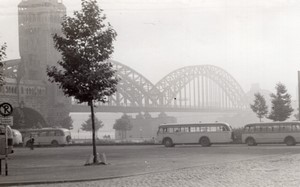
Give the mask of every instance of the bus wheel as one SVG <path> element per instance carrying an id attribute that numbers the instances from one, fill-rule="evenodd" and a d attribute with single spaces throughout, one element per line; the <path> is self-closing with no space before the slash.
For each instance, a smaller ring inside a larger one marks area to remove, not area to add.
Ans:
<path id="1" fill-rule="evenodd" d="M 246 142 L 248 146 L 255 146 L 256 144 L 255 140 L 251 137 L 252 138 L 247 138 Z"/>
<path id="2" fill-rule="evenodd" d="M 54 139 L 51 143 L 52 146 L 58 146 L 59 145 L 57 141 L 55 140 Z"/>
<path id="3" fill-rule="evenodd" d="M 164 141 L 165 148 L 166 147 L 173 147 L 174 146 L 172 140 L 170 138 L 166 138 Z"/>
<path id="4" fill-rule="evenodd" d="M 295 145 L 295 141 L 293 137 L 289 137 L 285 138 L 285 139 L 284 143 L 285 142 L 287 146 L 291 146 Z"/>
<path id="5" fill-rule="evenodd" d="M 200 143 L 202 147 L 207 147 L 211 145 L 210 141 L 208 137 L 203 137 L 200 139 Z"/>

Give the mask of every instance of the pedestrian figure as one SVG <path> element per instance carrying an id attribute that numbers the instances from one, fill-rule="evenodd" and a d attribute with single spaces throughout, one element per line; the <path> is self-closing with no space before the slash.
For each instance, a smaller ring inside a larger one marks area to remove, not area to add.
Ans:
<path id="1" fill-rule="evenodd" d="M 31 134 L 30 138 L 29 142 L 30 140 L 30 149 L 33 150 L 34 148 L 34 138 Z"/>

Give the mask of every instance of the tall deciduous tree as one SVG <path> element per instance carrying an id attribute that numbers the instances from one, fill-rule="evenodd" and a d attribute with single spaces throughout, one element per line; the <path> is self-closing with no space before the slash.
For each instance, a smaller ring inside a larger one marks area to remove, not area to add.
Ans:
<path id="1" fill-rule="evenodd" d="M 93 132 L 93 163 L 98 163 L 95 140 L 94 109 L 94 101 L 107 102 L 106 98 L 114 93 L 119 79 L 116 76 L 111 63 L 107 61 L 110 57 L 114 50 L 113 43 L 117 34 L 110 24 L 105 22 L 106 17 L 98 6 L 96 0 L 82 0 L 82 7 L 81 11 L 75 11 L 73 17 L 65 16 L 62 25 L 62 35 L 55 34 L 53 37 L 56 49 L 62 54 L 62 60 L 58 61 L 60 68 L 53 66 L 48 68 L 47 73 L 51 82 L 56 82 L 67 96 L 72 96 L 80 102 L 87 102 L 91 109 Z"/>
<path id="2" fill-rule="evenodd" d="M 266 101 L 264 97 L 264 96 L 259 93 L 255 93 L 257 94 L 254 94 L 255 98 L 254 100 L 254 104 L 251 104 L 250 106 L 254 113 L 256 113 L 257 117 L 260 119 L 260 123 L 262 118 L 266 117 L 266 116 L 268 112 L 268 106 L 266 105 Z"/>
<path id="3" fill-rule="evenodd" d="M 84 123 L 81 124 L 81 129 L 84 131 L 91 131 L 93 130 L 92 125 L 92 119 L 90 114 L 88 121 L 87 119 Z M 103 122 L 96 117 L 94 119 L 95 127 L 96 137 L 98 133 L 98 130 L 104 126 Z"/>
<path id="4" fill-rule="evenodd" d="M 291 98 L 290 94 L 287 93 L 287 91 L 286 87 L 282 83 L 278 83 L 275 88 L 276 88 L 276 94 L 273 93 L 270 95 L 272 99 L 271 101 L 272 103 L 272 107 L 271 112 L 268 118 L 274 121 L 284 121 L 290 117 L 293 111 L 292 107 L 291 106 Z"/>
<path id="5" fill-rule="evenodd" d="M 128 131 L 132 129 L 132 125 L 130 119 L 130 117 L 128 115 L 124 114 L 121 118 L 116 120 L 114 125 L 113 128 L 114 129 L 122 132 L 121 137 L 122 139 L 126 138 L 126 135 L 127 131 Z"/>
<path id="6" fill-rule="evenodd" d="M 6 43 L 4 43 L 4 44 L 0 46 L 0 86 L 3 86 L 4 82 L 3 70 L 3 66 L 4 66 L 3 62 L 2 62 L 6 56 Z"/>

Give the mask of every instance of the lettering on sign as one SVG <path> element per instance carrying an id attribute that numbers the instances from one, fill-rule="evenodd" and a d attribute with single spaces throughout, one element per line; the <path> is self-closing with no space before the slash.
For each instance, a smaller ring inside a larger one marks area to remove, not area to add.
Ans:
<path id="1" fill-rule="evenodd" d="M 7 116 L 9 117 L 0 117 L 0 124 L 2 125 L 6 125 L 13 126 L 13 117 L 11 116 Z"/>

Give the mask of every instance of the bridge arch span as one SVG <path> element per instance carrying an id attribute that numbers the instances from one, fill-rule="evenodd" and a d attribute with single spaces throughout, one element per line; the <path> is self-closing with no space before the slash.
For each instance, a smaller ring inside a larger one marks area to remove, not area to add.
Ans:
<path id="1" fill-rule="evenodd" d="M 156 104 L 157 99 L 153 99 L 152 95 L 149 93 L 157 93 L 158 91 L 154 84 L 142 75 L 131 68 L 121 63 L 116 61 L 110 60 L 113 66 L 117 71 L 116 75 L 121 78 L 121 80 L 118 85 L 117 87 L 117 91 L 113 96 L 109 98 L 109 105 L 123 106 L 130 106 L 139 107 L 152 105 L 156 105 L 157 103 Z"/>
<path id="2" fill-rule="evenodd" d="M 208 107 L 217 108 L 230 108 L 234 109 L 241 108 L 245 108 L 246 105 L 245 100 L 245 94 L 241 87 L 235 79 L 227 72 L 221 68 L 216 66 L 210 65 L 198 65 L 196 66 L 187 66 L 176 70 L 168 74 L 155 85 L 157 89 L 158 89 L 162 96 L 158 102 L 161 105 L 187 107 L 210 108 Z"/>

